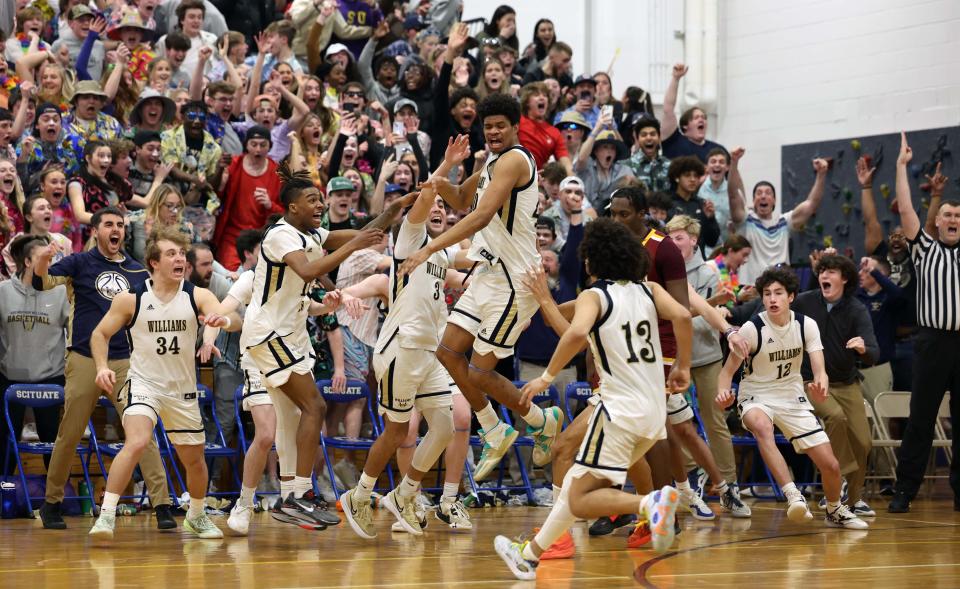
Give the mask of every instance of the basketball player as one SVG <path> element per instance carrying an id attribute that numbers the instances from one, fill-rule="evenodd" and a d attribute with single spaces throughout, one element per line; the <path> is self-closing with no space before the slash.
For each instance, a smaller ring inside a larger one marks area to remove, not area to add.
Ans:
<path id="1" fill-rule="evenodd" d="M 200 322 L 230 330 L 240 329 L 240 318 L 235 314 L 224 316 L 214 313 L 219 301 L 211 292 L 185 281 L 186 253 L 190 242 L 178 231 L 160 228 L 151 238 L 144 256 L 152 277 L 142 285 L 114 297 L 108 312 L 91 334 L 91 350 L 97 369 L 96 384 L 109 395 L 114 389 L 117 374 L 108 366 L 108 342 L 113 335 L 126 327 L 132 350 L 128 379 L 121 387 L 119 396 L 124 404 L 122 420 L 126 437 L 123 447 L 111 465 L 100 515 L 89 534 L 96 539 L 109 541 L 113 538 L 118 500 L 144 450 L 151 440 L 158 418 L 163 420 L 169 438 L 186 470 L 190 504 L 184 525 L 185 529 L 201 538 L 210 539 L 222 538 L 223 534 L 205 514 L 204 505 L 208 481 L 204 457 L 205 435 L 197 396 L 195 351 Z"/>
<path id="2" fill-rule="evenodd" d="M 320 438 L 320 425 L 323 421 L 326 408 L 314 381 L 306 328 L 310 284 L 340 264 L 354 251 L 381 243 L 383 236 L 382 228 L 390 224 L 405 203 L 398 199 L 362 231 L 342 230 L 329 232 L 320 228 L 324 207 L 322 196 L 306 172 L 290 173 L 284 170 L 284 185 L 279 195 L 286 211 L 283 218 L 265 231 L 254 278 L 253 297 L 245 315 L 240 347 L 252 360 L 261 373 L 268 391 L 277 391 L 273 396 L 279 436 L 283 434 L 284 424 L 296 424 L 296 462 L 293 490 L 282 500 L 281 511 L 319 529 L 337 516 L 325 511 L 313 491 L 311 476 Z M 281 394 L 292 402 L 292 406 L 276 402 Z M 299 418 L 293 413 L 293 405 L 301 412 Z M 324 256 L 324 249 L 334 251 Z"/>
<path id="3" fill-rule="evenodd" d="M 433 254 L 473 236 L 468 258 L 476 263 L 468 289 L 457 303 L 449 319 L 437 356 L 476 412 L 485 444 L 473 478 L 479 480 L 488 476 L 520 433 L 501 421 L 484 394 L 488 394 L 524 418 L 534 439 L 533 460 L 538 466 L 549 462 L 553 438 L 562 426 L 563 415 L 559 407 L 541 408 L 535 404 L 521 403 L 519 392 L 510 381 L 494 371 L 499 360 L 510 356 L 521 331 L 539 308 L 532 295 L 521 283 L 523 273 L 541 264 L 534 221 L 539 199 L 536 164 L 529 151 L 518 144 L 519 104 L 511 97 L 502 93 L 485 97 L 477 107 L 491 155 L 480 171 L 472 175 L 461 186 L 453 186 L 446 179 L 453 167 L 461 164 L 470 153 L 468 137 L 460 136 L 449 144 L 444 160 L 432 177 L 432 182 L 445 201 L 456 210 L 464 210 L 474 203 L 473 211 L 451 228 L 408 257 L 399 270 L 401 275 L 409 274 Z M 469 363 L 466 356 L 472 346 L 473 351 Z"/>
<path id="4" fill-rule="evenodd" d="M 247 354 L 241 354 L 240 367 L 244 375 L 242 398 L 242 410 L 250 412 L 254 423 L 255 433 L 244 457 L 243 474 L 239 498 L 231 510 L 227 523 L 228 527 L 238 535 L 247 535 L 254 506 L 253 500 L 257 484 L 264 469 L 269 453 L 276 440 L 276 445 L 281 477 L 281 497 L 286 495 L 282 492 L 287 489 L 291 492 L 295 473 L 296 433 L 296 421 L 282 429 L 283 436 L 278 436 L 277 415 L 274 409 L 274 400 L 262 383 L 262 375 Z M 253 295 L 254 271 L 248 270 L 241 274 L 217 309 L 217 314 L 227 314 L 249 305 Z M 320 315 L 334 312 L 341 302 L 341 296 L 337 290 L 326 294 L 323 305 L 312 300 L 309 309 L 310 315 Z M 216 329 L 205 329 L 203 336 L 203 346 L 198 354 L 202 362 L 206 362 L 212 354 L 221 354 L 213 345 L 220 331 Z M 313 522 L 297 519 L 297 513 L 289 515 L 280 508 L 271 511 L 271 515 L 279 521 L 314 528 Z M 325 526 L 339 524 L 339 519 L 322 507 L 318 513 Z M 288 415 L 294 420 L 299 419 L 300 412 L 291 401 L 281 394 L 276 402 L 289 404 Z"/>
<path id="5" fill-rule="evenodd" d="M 640 282 L 647 273 L 648 258 L 642 246 L 626 228 L 608 219 L 600 219 L 587 225 L 580 251 L 593 286 L 578 296 L 574 318 L 562 337 L 544 374 L 525 385 L 523 394 L 526 399 L 548 388 L 557 373 L 589 342 L 601 376 L 598 402 L 573 467 L 565 475 L 563 489 L 544 524 L 532 541 L 521 544 L 499 535 L 494 540 L 495 549 L 519 580 L 535 580 L 538 560 L 544 550 L 572 526 L 577 518 L 599 517 L 611 512 L 641 514 L 650 521 L 655 552 L 665 552 L 673 542 L 675 511 L 681 495 L 671 485 L 641 497 L 610 487 L 624 484 L 627 470 L 658 440 L 666 438 L 666 390 L 681 391 L 688 387 L 692 347 L 692 321 L 690 313 L 656 282 Z M 659 319 L 672 323 L 677 343 L 677 354 L 668 379 L 664 380 L 662 349 L 654 327 Z"/>
<path id="6" fill-rule="evenodd" d="M 402 222 L 395 243 L 387 297 L 388 313 L 376 343 L 373 364 L 379 384 L 379 411 L 385 418 L 385 427 L 369 452 L 357 486 L 340 497 L 343 511 L 353 530 L 362 538 L 373 539 L 377 536 L 370 497 L 378 477 L 407 435 L 411 411 L 416 408 L 428 423 L 428 432 L 417 446 L 411 464 L 401 482 L 381 500 L 380 504 L 392 513 L 405 532 L 415 535 L 423 535 L 415 500 L 422 478 L 440 456 L 454 435 L 453 404 L 448 376 L 436 356 L 440 331 L 448 317 L 443 290 L 446 284 L 450 262 L 444 250 L 438 250 L 408 275 L 400 276 L 396 269 L 405 258 L 431 240 L 426 225 L 428 218 L 444 214 L 443 201 L 431 187 L 424 187 Z"/>
<path id="7" fill-rule="evenodd" d="M 816 417 L 807 395 L 821 401 L 827 399 L 829 380 L 825 370 L 823 349 L 817 322 L 789 309 L 798 290 L 798 279 L 788 268 L 769 268 L 754 283 L 761 294 L 765 311 L 741 326 L 740 333 L 749 343 L 749 355 L 745 358 L 732 351 L 718 377 L 717 405 L 724 409 L 736 400 L 743 425 L 756 437 L 763 460 L 788 499 L 787 516 L 793 522 L 813 520 L 805 499 L 792 480 L 785 461 L 777 447 L 774 437 L 774 425 L 789 438 L 797 452 L 807 454 L 820 471 L 827 502 L 824 521 L 827 526 L 849 529 L 866 529 L 868 524 L 856 516 L 841 501 L 841 473 L 828 437 Z M 801 369 L 804 351 L 808 355 L 814 378 L 804 393 Z M 737 394 L 731 388 L 732 377 L 745 360 L 745 367 Z"/>

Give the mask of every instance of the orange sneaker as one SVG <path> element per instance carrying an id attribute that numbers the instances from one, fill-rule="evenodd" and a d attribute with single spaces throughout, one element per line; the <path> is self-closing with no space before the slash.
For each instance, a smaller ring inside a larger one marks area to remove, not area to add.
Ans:
<path id="1" fill-rule="evenodd" d="M 565 531 L 562 536 L 555 541 L 548 549 L 541 554 L 540 560 L 561 559 L 568 559 L 573 557 L 575 553 L 575 545 L 572 537 L 569 531 Z"/>
<path id="2" fill-rule="evenodd" d="M 628 539 L 627 545 L 628 549 L 634 549 L 639 548 L 651 541 L 652 535 L 648 522 L 646 520 L 638 522 Z"/>

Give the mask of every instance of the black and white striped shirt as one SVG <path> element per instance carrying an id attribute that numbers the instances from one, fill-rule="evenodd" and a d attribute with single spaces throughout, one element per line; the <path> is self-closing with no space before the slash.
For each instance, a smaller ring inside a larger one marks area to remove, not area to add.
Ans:
<path id="1" fill-rule="evenodd" d="M 917 321 L 919 326 L 945 330 L 960 331 L 960 247 L 945 245 L 922 229 L 910 246 L 911 257 L 915 267 L 917 286 Z"/>

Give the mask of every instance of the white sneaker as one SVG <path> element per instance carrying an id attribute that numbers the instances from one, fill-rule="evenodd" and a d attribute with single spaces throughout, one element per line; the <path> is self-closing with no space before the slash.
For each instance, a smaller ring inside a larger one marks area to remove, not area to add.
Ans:
<path id="1" fill-rule="evenodd" d="M 743 503 L 735 492 L 733 487 L 729 487 L 727 491 L 721 495 L 720 499 L 721 507 L 730 513 L 734 518 L 750 518 L 752 513 L 750 507 Z"/>
<path id="2" fill-rule="evenodd" d="M 687 509 L 695 519 L 702 521 L 711 521 L 715 519 L 715 514 L 697 493 L 692 491 L 680 491 L 681 498 L 680 501 Z"/>
<path id="3" fill-rule="evenodd" d="M 234 532 L 239 535 L 244 536 L 248 535 L 249 526 L 253 510 L 253 506 L 242 505 L 238 502 L 231 510 L 227 523 L 228 527 Z"/>
<path id="4" fill-rule="evenodd" d="M 202 513 L 195 518 L 188 517 L 184 519 L 184 529 L 196 535 L 202 539 L 220 539 L 224 537 L 222 532 L 205 513 Z"/>
<path id="5" fill-rule="evenodd" d="M 869 525 L 851 512 L 847 505 L 841 504 L 835 511 L 831 512 L 827 509 L 824 520 L 826 526 L 839 528 L 860 530 L 867 529 Z"/>
<path id="6" fill-rule="evenodd" d="M 400 496 L 396 488 L 382 498 L 381 505 L 389 510 L 396 518 L 406 532 L 413 535 L 422 536 L 423 532 L 416 511 L 416 505 L 414 497 L 404 498 Z"/>
<path id="7" fill-rule="evenodd" d="M 90 430 L 89 425 L 87 425 L 82 435 L 82 439 L 86 440 L 90 438 L 91 433 Z"/>
<path id="8" fill-rule="evenodd" d="M 20 440 L 23 442 L 38 442 L 39 438 L 35 422 L 28 422 L 23 425 Z"/>
<path id="9" fill-rule="evenodd" d="M 536 466 L 543 466 L 550 462 L 552 458 L 552 446 L 556 436 L 562 428 L 563 418 L 563 413 L 559 407 L 550 407 L 543 410 L 545 422 L 543 427 L 535 429 L 528 427 L 527 434 L 532 435 L 534 442 L 534 446 L 532 452 L 532 460 Z"/>
<path id="10" fill-rule="evenodd" d="M 116 516 L 113 515 L 101 514 L 96 521 L 89 533 L 90 536 L 101 541 L 107 541 L 112 540 L 114 536 L 114 532 Z"/>
<path id="11" fill-rule="evenodd" d="M 864 500 L 860 500 L 852 507 L 852 511 L 855 516 L 862 517 L 876 517 L 876 513 Z"/>
<path id="12" fill-rule="evenodd" d="M 813 516 L 808 507 L 806 500 L 801 494 L 798 493 L 788 497 L 787 517 L 791 521 L 798 523 L 804 523 L 812 520 Z"/>
<path id="13" fill-rule="evenodd" d="M 450 502 L 442 501 L 435 513 L 436 518 L 445 523 L 452 529 L 459 529 L 468 530 L 474 528 L 469 516 L 467 510 L 460 500 Z"/>
<path id="14" fill-rule="evenodd" d="M 536 569 L 539 562 L 533 561 L 529 561 L 523 558 L 522 551 L 526 543 L 520 544 L 504 536 L 496 536 L 494 542 L 494 546 L 497 553 L 507 565 L 517 579 L 529 581 L 536 579 Z"/>

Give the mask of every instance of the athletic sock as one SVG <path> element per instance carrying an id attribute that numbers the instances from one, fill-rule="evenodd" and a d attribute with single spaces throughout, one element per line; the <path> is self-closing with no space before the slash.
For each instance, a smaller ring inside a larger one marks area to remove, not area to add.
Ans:
<path id="1" fill-rule="evenodd" d="M 398 495 L 403 498 L 408 498 L 413 496 L 417 493 L 420 483 L 419 481 L 414 481 L 405 475 L 398 488 Z"/>
<path id="2" fill-rule="evenodd" d="M 312 490 L 312 481 L 310 477 L 305 477 L 295 476 L 293 483 L 294 483 L 293 490 L 295 498 L 302 498 L 306 492 Z"/>
<path id="3" fill-rule="evenodd" d="M 791 482 L 787 484 L 782 486 L 782 491 L 785 496 L 789 499 L 792 497 L 800 494 L 794 482 Z"/>
<path id="4" fill-rule="evenodd" d="M 116 516 L 116 510 L 119 499 L 119 494 L 109 492 L 105 492 L 100 510 L 101 515 L 109 515 Z"/>
<path id="5" fill-rule="evenodd" d="M 724 479 L 715 485 L 715 489 L 718 495 L 722 495 L 726 493 L 729 489 L 729 485 Z"/>
<path id="6" fill-rule="evenodd" d="M 537 429 L 543 428 L 545 424 L 545 414 L 543 409 L 536 405 L 532 405 L 530 409 L 523 417 L 523 418 L 532 428 Z"/>
<path id="7" fill-rule="evenodd" d="M 377 478 L 367 475 L 365 471 L 360 475 L 357 487 L 353 490 L 353 498 L 357 500 L 369 500 L 369 499 L 376 484 Z"/>
<path id="8" fill-rule="evenodd" d="M 484 408 L 476 412 L 476 416 L 480 425 L 484 432 L 488 432 L 496 427 L 499 423 L 500 419 L 490 403 L 488 402 Z"/>
<path id="9" fill-rule="evenodd" d="M 682 481 L 676 481 L 676 488 L 682 493 L 687 494 L 692 493 L 692 489 L 687 479 Z"/>
<path id="10" fill-rule="evenodd" d="M 204 507 L 205 501 L 203 497 L 197 498 L 190 497 L 189 509 L 187 514 L 187 518 L 191 519 L 195 519 L 204 513 Z"/>
<path id="11" fill-rule="evenodd" d="M 826 508 L 828 513 L 833 513 L 841 506 L 841 502 L 840 501 L 834 502 L 832 502 L 828 500 L 826 504 Z"/>
<path id="12" fill-rule="evenodd" d="M 285 480 L 281 479 L 280 486 L 281 500 L 285 500 L 294 490 L 294 480 Z"/>
<path id="13" fill-rule="evenodd" d="M 237 503 L 242 506 L 253 506 L 253 501 L 256 487 L 248 487 L 242 484 L 240 495 Z"/>
<path id="14" fill-rule="evenodd" d="M 655 492 L 651 492 L 641 498 L 640 503 L 639 515 L 645 519 L 649 519 L 649 514 L 653 512 L 655 500 L 654 500 Z"/>
<path id="15" fill-rule="evenodd" d="M 539 557 L 535 556 L 532 550 L 529 541 L 524 546 L 522 552 L 523 559 L 534 562 L 539 562 Z"/>
<path id="16" fill-rule="evenodd" d="M 455 482 L 445 482 L 443 488 L 441 501 L 445 503 L 453 503 L 458 499 L 459 493 L 459 483 Z"/>
<path id="17" fill-rule="evenodd" d="M 557 502 L 562 491 L 562 488 L 557 485 L 553 484 L 555 485 L 552 485 L 552 500 L 555 505 Z"/>

